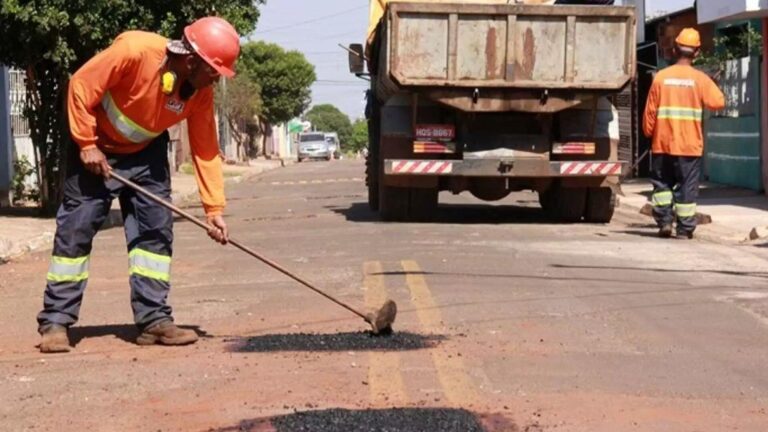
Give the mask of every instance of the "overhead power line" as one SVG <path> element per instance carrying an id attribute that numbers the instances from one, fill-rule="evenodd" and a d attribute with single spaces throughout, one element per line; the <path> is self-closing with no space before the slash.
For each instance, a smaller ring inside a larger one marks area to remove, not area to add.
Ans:
<path id="1" fill-rule="evenodd" d="M 327 19 L 332 18 L 350 13 L 356 11 L 363 9 L 367 9 L 369 5 L 363 5 L 354 8 L 315 18 L 283 26 L 276 27 L 254 32 L 255 35 L 259 35 L 292 28 L 306 24 L 318 22 Z"/>

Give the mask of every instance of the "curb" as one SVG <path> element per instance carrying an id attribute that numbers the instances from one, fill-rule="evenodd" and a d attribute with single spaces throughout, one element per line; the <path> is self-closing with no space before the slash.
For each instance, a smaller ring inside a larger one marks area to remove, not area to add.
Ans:
<path id="1" fill-rule="evenodd" d="M 46 231 L 32 238 L 11 245 L 6 248 L 9 251 L 0 253 L 0 265 L 8 263 L 25 255 L 32 252 L 41 251 L 50 248 L 54 240 L 55 232 L 50 232 Z M 275 164 L 262 167 L 235 177 L 225 179 L 225 184 L 237 184 L 246 181 L 270 171 L 291 165 L 292 163 L 281 160 L 275 160 Z M 123 221 L 120 209 L 111 209 L 103 225 L 100 230 L 108 229 L 118 227 L 123 225 Z M 171 194 L 172 201 L 178 205 L 184 204 L 196 199 L 198 195 L 198 191 L 188 192 L 182 192 L 178 191 Z M 4 246 L 0 243 L 0 247 Z"/>
<path id="2" fill-rule="evenodd" d="M 14 245 L 12 244 L 8 249 L 8 251 L 0 255 L 0 265 L 10 262 L 28 253 L 44 249 L 53 243 L 54 236 L 54 232 L 44 232 L 32 238 L 23 241 Z"/>

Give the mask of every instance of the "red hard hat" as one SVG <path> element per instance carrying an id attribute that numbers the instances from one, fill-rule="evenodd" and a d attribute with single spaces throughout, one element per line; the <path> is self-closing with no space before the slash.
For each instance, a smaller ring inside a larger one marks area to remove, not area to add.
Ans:
<path id="1" fill-rule="evenodd" d="M 185 37 L 196 53 L 220 74 L 228 78 L 235 75 L 234 64 L 239 54 L 240 48 L 239 35 L 232 25 L 222 18 L 216 17 L 204 17 L 185 27 L 184 32 Z"/>

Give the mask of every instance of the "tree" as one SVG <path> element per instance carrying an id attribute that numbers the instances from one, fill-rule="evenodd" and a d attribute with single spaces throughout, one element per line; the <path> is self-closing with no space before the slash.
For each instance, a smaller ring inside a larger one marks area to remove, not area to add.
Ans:
<path id="1" fill-rule="evenodd" d="M 215 95 L 217 106 L 221 107 L 231 130 L 236 131 L 233 135 L 239 147 L 250 150 L 253 139 L 258 131 L 259 126 L 257 117 L 263 113 L 263 104 L 260 87 L 243 73 L 232 79 L 220 82 L 217 86 Z"/>
<path id="2" fill-rule="evenodd" d="M 286 51 L 278 45 L 261 41 L 243 44 L 240 61 L 237 66 L 239 72 L 244 74 L 261 88 L 261 96 L 263 103 L 262 111 L 259 117 L 262 123 L 261 128 L 266 139 L 271 125 L 286 122 L 300 115 L 308 106 L 311 100 L 311 86 L 316 79 L 314 67 L 299 51 Z"/>
<path id="3" fill-rule="evenodd" d="M 32 140 L 38 155 L 41 201 L 45 213 L 53 212 L 59 200 L 60 186 L 64 171 L 62 161 L 67 161 L 67 154 L 71 145 L 65 111 L 66 91 L 70 75 L 100 50 L 108 46 L 119 33 L 128 29 L 140 29 L 159 32 L 167 36 L 180 37 L 184 26 L 196 18 L 216 13 L 227 19 L 243 34 L 252 31 L 259 16 L 258 6 L 265 0 L 201 0 L 197 1 L 169 0 L 159 2 L 155 0 L 39 0 L 35 1 L 3 0 L 0 10 L 0 63 L 24 70 L 26 74 L 28 101 L 26 113 L 30 126 Z"/>
<path id="4" fill-rule="evenodd" d="M 348 146 L 352 133 L 352 126 L 347 115 L 343 113 L 337 108 L 330 104 L 321 104 L 313 107 L 305 116 L 312 124 L 313 128 L 318 131 L 330 132 L 334 132 L 338 133 L 340 142 L 342 147 Z"/>
<path id="5" fill-rule="evenodd" d="M 244 74 L 261 88 L 262 108 L 259 118 L 261 131 L 265 142 L 271 131 L 271 125 L 286 122 L 302 113 L 308 106 L 311 100 L 311 86 L 316 79 L 314 67 L 299 51 L 286 51 L 278 45 L 261 41 L 246 43 L 242 48 L 241 58 L 238 64 L 238 71 Z M 266 153 L 266 146 L 262 142 L 262 147 Z"/>
<path id="6" fill-rule="evenodd" d="M 352 126 L 352 133 L 348 148 L 351 151 L 356 152 L 360 151 L 365 148 L 368 144 L 369 137 L 368 136 L 368 122 L 364 119 L 357 119 Z"/>

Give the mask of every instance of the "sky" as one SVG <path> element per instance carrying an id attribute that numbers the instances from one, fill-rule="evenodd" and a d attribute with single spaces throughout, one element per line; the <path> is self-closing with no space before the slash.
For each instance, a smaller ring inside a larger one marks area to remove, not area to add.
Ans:
<path id="1" fill-rule="evenodd" d="M 261 8 L 261 16 L 255 31 L 249 36 L 254 40 L 263 40 L 279 44 L 285 48 L 302 52 L 315 67 L 318 80 L 312 88 L 313 105 L 328 103 L 335 105 L 353 120 L 364 116 L 364 93 L 368 84 L 348 72 L 347 59 L 347 52 L 341 49 L 338 44 L 360 43 L 364 41 L 368 23 L 368 0 L 269 0 Z M 694 0 L 647 0 L 647 7 L 649 15 L 658 10 L 673 11 L 691 6 Z"/>

